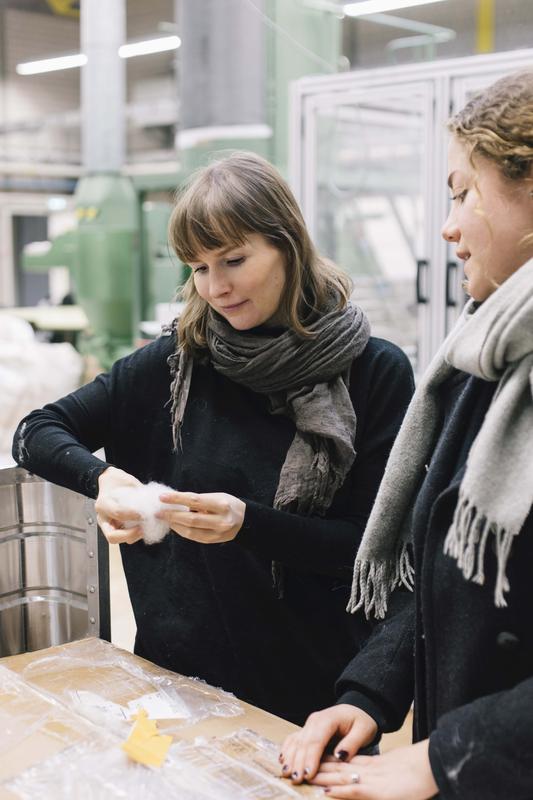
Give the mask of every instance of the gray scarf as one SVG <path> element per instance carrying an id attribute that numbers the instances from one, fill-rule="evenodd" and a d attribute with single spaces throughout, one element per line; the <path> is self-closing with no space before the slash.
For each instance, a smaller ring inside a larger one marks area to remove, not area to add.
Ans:
<path id="1" fill-rule="evenodd" d="M 520 268 L 479 307 L 472 301 L 467 304 L 458 322 L 436 354 L 422 379 L 412 400 L 393 448 L 355 562 L 351 599 L 347 610 L 354 612 L 363 606 L 368 617 L 372 611 L 377 619 L 385 616 L 390 592 L 401 584 L 412 590 L 414 577 L 409 544 L 411 533 L 411 514 L 415 499 L 440 432 L 441 413 L 438 389 L 455 368 L 489 381 L 498 381 L 498 386 L 481 428 L 470 450 L 452 523 L 445 540 L 444 552 L 454 558 L 466 579 L 483 585 L 485 552 L 488 536 L 493 537 L 497 561 L 497 573 L 494 597 L 498 608 L 507 605 L 504 595 L 509 589 L 506 567 L 513 540 L 519 533 L 530 511 L 533 499 L 533 260 Z"/>
<path id="2" fill-rule="evenodd" d="M 316 336 L 304 339 L 288 328 L 277 336 L 265 329 L 264 333 L 238 332 L 218 314 L 209 313 L 207 337 L 209 359 L 217 372 L 255 392 L 268 396 L 272 414 L 285 414 L 295 422 L 296 431 L 282 467 L 273 507 L 306 515 L 323 515 L 329 507 L 335 493 L 344 480 L 355 458 L 354 446 L 356 419 L 348 390 L 349 373 L 353 361 L 364 350 L 370 335 L 369 323 L 361 309 L 349 303 L 345 309 L 327 311 L 308 326 Z M 180 433 L 191 382 L 193 359 L 178 348 L 169 361 L 173 375 L 171 390 L 173 431 L 175 447 L 180 444 Z"/>

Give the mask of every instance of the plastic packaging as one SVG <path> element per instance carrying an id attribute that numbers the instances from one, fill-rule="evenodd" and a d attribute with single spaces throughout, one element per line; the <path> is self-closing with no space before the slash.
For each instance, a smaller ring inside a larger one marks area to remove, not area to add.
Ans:
<path id="1" fill-rule="evenodd" d="M 144 707 L 151 719 L 165 720 L 165 733 L 171 732 L 211 716 L 232 717 L 243 713 L 242 704 L 230 693 L 212 687 L 197 679 L 185 677 L 143 661 L 101 640 L 87 639 L 55 649 L 55 653 L 32 661 L 22 670 L 21 677 L 28 683 L 96 724 L 105 725 L 120 735 L 126 735 L 132 715 Z"/>
<path id="2" fill-rule="evenodd" d="M 272 762 L 272 756 L 279 751 L 274 744 L 263 739 L 252 731 L 238 731 L 230 736 L 214 739 L 196 738 L 194 743 L 179 743 L 171 749 L 169 759 L 169 769 L 180 775 L 180 780 L 188 786 L 195 786 L 214 798 L 232 798 L 236 800 L 285 800 L 302 796 L 289 782 L 280 778 L 279 765 Z M 312 798 L 323 798 L 323 790 L 307 787 L 306 795 Z M 245 760 L 240 760 L 244 750 L 246 754 Z M 269 764 L 261 763 L 264 758 Z"/>
<path id="3" fill-rule="evenodd" d="M 44 754 L 49 756 L 61 751 L 75 743 L 88 739 L 94 734 L 94 726 L 70 712 L 59 704 L 42 696 L 5 668 L 0 667 L 0 754 L 0 783 L 14 776 L 22 769 L 31 765 Z"/>
<path id="4" fill-rule="evenodd" d="M 183 728 L 212 716 L 234 717 L 245 712 L 244 706 L 231 695 L 195 679 L 182 677 L 149 663 L 100 640 L 88 639 L 51 649 L 44 655 L 28 654 L 8 660 L 0 670 L 0 795 L 5 788 L 18 800 L 159 800 L 167 797 L 182 800 L 286 800 L 299 797 L 302 791 L 281 778 L 277 760 L 278 746 L 251 730 L 242 728 L 227 736 L 183 740 L 183 736 L 194 736 Z M 157 768 L 136 763 L 121 748 L 132 729 L 131 715 L 143 707 L 153 720 L 159 717 L 157 731 L 166 737 L 174 732 L 174 737 Z M 322 791 L 306 787 L 305 794 L 311 797 L 323 797 Z"/>
<path id="5" fill-rule="evenodd" d="M 164 798 L 178 797 L 182 800 L 211 800 L 210 796 L 196 789 L 177 784 L 175 777 L 168 776 L 169 770 L 153 770 L 130 761 L 120 749 L 112 744 L 108 748 L 101 738 L 72 747 L 24 772 L 6 784 L 6 788 L 22 800 L 106 800 L 123 799 L 132 800 L 160 800 Z"/>

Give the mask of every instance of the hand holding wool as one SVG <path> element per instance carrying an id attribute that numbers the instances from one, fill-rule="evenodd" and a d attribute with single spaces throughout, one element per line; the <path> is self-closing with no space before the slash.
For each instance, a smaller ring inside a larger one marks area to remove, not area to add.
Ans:
<path id="1" fill-rule="evenodd" d="M 170 491 L 161 495 L 161 499 L 167 506 L 172 506 L 172 510 L 163 510 L 156 515 L 159 519 L 164 520 L 173 531 L 185 538 L 198 542 L 207 544 L 228 542 L 234 539 L 242 526 L 246 508 L 246 504 L 238 498 L 226 493 L 199 493 Z M 185 505 L 187 510 L 182 510 Z"/>
<path id="2" fill-rule="evenodd" d="M 160 496 L 173 491 L 169 486 L 155 482 L 137 486 L 126 486 L 120 487 L 111 492 L 110 496 L 122 509 L 131 509 L 137 514 L 130 520 L 124 521 L 124 528 L 139 527 L 146 545 L 158 543 L 169 533 L 169 526 L 165 519 L 158 518 L 157 514 L 165 509 L 165 504 L 161 501 Z M 171 508 L 184 512 L 189 512 L 188 506 L 174 504 Z"/>
<path id="3" fill-rule="evenodd" d="M 110 544 L 125 543 L 132 544 L 142 539 L 150 545 L 162 540 L 169 530 L 169 526 L 154 515 L 166 506 L 159 498 L 161 493 L 171 491 L 167 486 L 155 483 L 144 485 L 133 476 L 115 467 L 110 467 L 99 476 L 99 492 L 95 505 L 99 525 Z"/>
<path id="4" fill-rule="evenodd" d="M 142 539 L 142 532 L 138 525 L 130 527 L 141 518 L 133 509 L 123 508 L 113 497 L 113 492 L 120 487 L 137 487 L 142 485 L 140 481 L 132 475 L 114 467 L 108 467 L 98 478 L 99 491 L 95 504 L 98 524 L 110 544 L 126 543 L 131 544 Z M 128 522 L 129 526 L 124 525 Z"/>

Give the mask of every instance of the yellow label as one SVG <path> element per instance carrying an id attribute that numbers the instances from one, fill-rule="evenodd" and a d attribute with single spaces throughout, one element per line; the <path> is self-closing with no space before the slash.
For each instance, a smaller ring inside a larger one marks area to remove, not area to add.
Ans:
<path id="1" fill-rule="evenodd" d="M 133 718 L 135 723 L 127 740 L 121 746 L 130 758 L 137 762 L 148 766 L 161 767 L 172 742 L 172 736 L 158 733 L 156 722 L 149 719 L 145 710 L 141 709 Z"/>

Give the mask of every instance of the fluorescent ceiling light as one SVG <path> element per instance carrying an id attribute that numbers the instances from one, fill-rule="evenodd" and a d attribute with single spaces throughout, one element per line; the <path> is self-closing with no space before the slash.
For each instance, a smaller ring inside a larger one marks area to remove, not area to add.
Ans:
<path id="1" fill-rule="evenodd" d="M 396 10 L 438 2 L 442 2 L 445 0 L 362 0 L 359 2 L 354 2 L 345 4 L 342 9 L 347 16 L 355 17 L 372 14 L 386 12 Z"/>
<path id="2" fill-rule="evenodd" d="M 78 67 L 82 66 L 87 63 L 87 56 L 83 54 L 75 54 L 65 56 L 39 60 L 38 61 L 26 62 L 17 64 L 16 71 L 19 75 L 30 75 L 55 71 Z"/>
<path id="3" fill-rule="evenodd" d="M 123 45 L 118 50 L 120 58 L 126 58 L 177 49 L 181 45 L 181 41 L 179 37 L 175 35 L 171 35 L 154 39 L 146 40 Z"/>
<path id="4" fill-rule="evenodd" d="M 87 63 L 87 56 L 82 53 L 16 64 L 16 72 L 20 75 L 29 75 L 80 67 Z M 180 38 L 175 35 L 162 37 L 126 44 L 120 47 L 118 53 L 121 58 L 127 58 L 177 49 L 181 44 Z"/>

